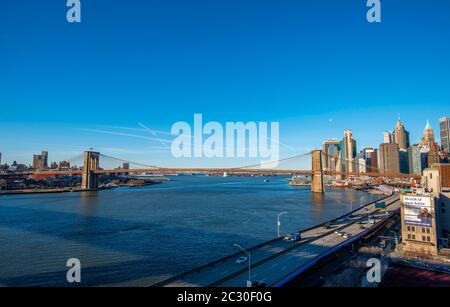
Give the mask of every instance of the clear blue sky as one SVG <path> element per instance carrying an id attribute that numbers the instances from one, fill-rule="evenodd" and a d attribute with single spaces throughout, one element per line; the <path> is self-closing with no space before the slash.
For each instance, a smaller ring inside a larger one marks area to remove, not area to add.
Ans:
<path id="1" fill-rule="evenodd" d="M 124 1 L 82 0 L 82 24 L 67 24 L 65 0 L 47 1 L 3 0 L 0 16 L 0 150 L 3 154 L 3 162 L 31 162 L 31 154 L 44 149 L 50 152 L 50 160 L 68 159 L 90 146 L 111 155 L 138 161 L 167 165 L 223 165 L 237 161 L 173 161 L 166 143 L 155 138 L 168 139 L 171 126 L 176 121 L 192 121 L 194 113 L 203 113 L 205 121 L 280 121 L 282 157 L 320 146 L 324 139 L 343 136 L 343 129 L 353 129 L 359 148 L 367 145 L 378 146 L 386 129 L 393 130 L 398 112 L 411 134 L 411 142 L 417 142 L 428 118 L 438 135 L 438 118 L 449 114 L 450 90 L 450 2 L 446 0 L 382 0 L 382 24 L 369 24 L 366 20 L 366 0 L 163 0 L 130 0 Z M 150 133 L 137 123 L 164 133 Z"/>

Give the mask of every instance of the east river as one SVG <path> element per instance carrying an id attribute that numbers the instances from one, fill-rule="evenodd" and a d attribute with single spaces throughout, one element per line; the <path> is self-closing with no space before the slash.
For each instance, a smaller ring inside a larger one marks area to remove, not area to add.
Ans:
<path id="1" fill-rule="evenodd" d="M 312 194 L 308 187 L 292 187 L 288 185 L 288 178 L 283 176 L 269 177 L 266 183 L 262 177 L 232 177 L 174 176 L 171 180 L 155 185 L 132 188 L 122 188 L 92 192 L 0 196 L 0 286 L 74 286 L 66 281 L 67 263 L 68 258 L 78 258 L 81 263 L 81 286 L 143 286 L 148 285 L 237 251 L 233 243 L 248 247 L 277 236 L 277 213 L 288 211 L 281 218 L 281 234 L 313 226 L 349 211 L 351 201 L 355 209 L 361 202 L 368 202 L 371 198 L 365 193 L 351 190 L 329 189 L 324 196 Z"/>

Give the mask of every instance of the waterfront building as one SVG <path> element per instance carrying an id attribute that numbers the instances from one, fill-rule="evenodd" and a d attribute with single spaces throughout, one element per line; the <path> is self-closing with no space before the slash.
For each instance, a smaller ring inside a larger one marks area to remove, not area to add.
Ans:
<path id="1" fill-rule="evenodd" d="M 450 118 L 448 117 L 443 117 L 442 119 L 441 117 L 439 121 L 440 125 L 440 136 L 442 148 L 446 153 L 450 153 Z"/>
<path id="2" fill-rule="evenodd" d="M 406 149 L 399 149 L 399 156 L 400 172 L 404 174 L 409 174 L 409 161 L 408 150 Z"/>
<path id="3" fill-rule="evenodd" d="M 395 143 L 384 143 L 382 144 L 381 144 L 379 149 L 380 163 L 380 172 L 382 173 L 386 173 L 393 172 L 398 173 L 400 172 L 399 149 L 397 144 Z"/>
<path id="4" fill-rule="evenodd" d="M 424 131 L 423 137 L 420 142 L 419 145 L 420 148 L 427 152 L 427 162 L 426 166 L 430 168 L 433 163 L 438 163 L 440 162 L 439 157 L 439 153 L 440 149 L 439 145 L 435 142 L 435 139 L 434 132 L 428 120 L 427 122 Z"/>
<path id="5" fill-rule="evenodd" d="M 356 142 L 353 138 L 351 130 L 345 130 L 344 133 L 344 137 L 340 144 L 341 152 L 341 166 L 342 172 L 355 172 L 355 160 L 357 152 L 356 151 Z"/>
<path id="6" fill-rule="evenodd" d="M 399 147 L 399 149 L 403 149 L 406 150 L 409 146 L 409 133 L 405 128 L 399 117 L 396 126 L 392 134 L 393 138 L 393 142 L 397 144 Z"/>
<path id="7" fill-rule="evenodd" d="M 46 151 L 42 151 L 40 155 L 33 155 L 33 169 L 37 170 L 41 170 L 48 169 L 48 152 Z"/>
<path id="8" fill-rule="evenodd" d="M 62 170 L 66 170 L 70 169 L 70 162 L 66 161 L 61 161 L 59 164 L 59 169 Z"/>
<path id="9" fill-rule="evenodd" d="M 417 175 L 421 175 L 422 173 L 422 165 L 420 148 L 416 145 L 413 145 L 408 148 L 409 169 L 409 173 L 412 174 Z"/>

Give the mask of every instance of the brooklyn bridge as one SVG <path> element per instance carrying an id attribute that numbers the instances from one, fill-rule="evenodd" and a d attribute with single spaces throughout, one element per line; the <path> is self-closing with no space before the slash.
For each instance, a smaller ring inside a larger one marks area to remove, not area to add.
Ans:
<path id="1" fill-rule="evenodd" d="M 302 175 L 307 175 L 311 176 L 311 191 L 317 193 L 324 193 L 324 176 L 337 176 L 342 178 L 373 177 L 416 179 L 421 178 L 415 175 L 392 172 L 383 172 L 378 169 L 369 169 L 368 172 L 345 172 L 337 170 L 332 170 L 328 167 L 325 167 L 325 160 L 329 157 L 321 150 L 314 150 L 310 152 L 270 162 L 236 167 L 211 168 L 197 167 L 193 168 L 167 167 L 163 167 L 125 160 L 109 156 L 96 151 L 84 151 L 82 155 L 83 164 L 82 168 L 62 170 L 36 170 L 20 173 L 20 175 L 29 175 L 44 178 L 50 176 L 81 176 L 81 190 L 96 190 L 99 186 L 99 175 L 106 174 L 118 174 L 123 173 L 130 174 L 153 173 L 164 174 L 197 173 L 222 173 L 248 175 L 273 174 Z M 304 170 L 300 169 L 273 167 L 266 166 L 277 164 L 291 160 L 306 157 L 310 157 L 311 161 L 311 169 Z M 100 158 L 107 159 L 132 165 L 135 168 L 124 168 L 104 169 L 100 167 Z M 356 166 L 350 169 L 358 169 Z M 351 163 L 357 163 L 352 160 Z"/>

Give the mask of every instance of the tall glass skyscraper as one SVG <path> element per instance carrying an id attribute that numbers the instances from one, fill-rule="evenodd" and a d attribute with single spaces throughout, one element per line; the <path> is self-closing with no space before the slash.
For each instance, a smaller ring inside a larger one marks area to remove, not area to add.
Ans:
<path id="1" fill-rule="evenodd" d="M 356 170 L 355 164 L 355 160 L 357 153 L 356 146 L 356 142 L 353 138 L 351 130 L 345 130 L 344 133 L 344 138 L 341 142 L 341 166 L 342 172 L 355 172 Z"/>

